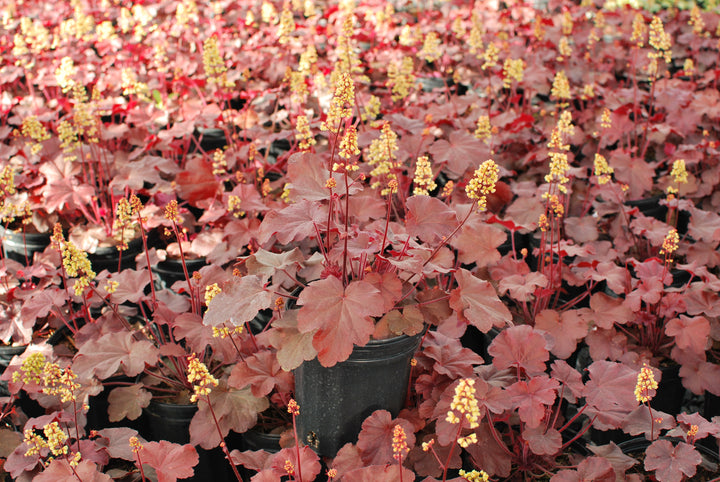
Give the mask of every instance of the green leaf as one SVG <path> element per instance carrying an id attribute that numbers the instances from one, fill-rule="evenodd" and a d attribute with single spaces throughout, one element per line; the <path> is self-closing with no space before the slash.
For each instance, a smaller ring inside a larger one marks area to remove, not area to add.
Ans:
<path id="1" fill-rule="evenodd" d="M 152 95 L 156 105 L 159 109 L 163 109 L 163 103 L 161 93 L 156 89 L 152 90 Z"/>

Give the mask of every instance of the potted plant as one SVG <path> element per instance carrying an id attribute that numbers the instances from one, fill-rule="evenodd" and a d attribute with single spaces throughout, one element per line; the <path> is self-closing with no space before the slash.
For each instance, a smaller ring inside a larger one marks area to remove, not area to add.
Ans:
<path id="1" fill-rule="evenodd" d="M 304 350 L 282 364 L 286 369 L 296 368 L 296 395 L 301 406 L 308 407 L 300 415 L 301 438 L 314 434 L 319 441 L 320 453 L 333 455 L 342 444 L 353 439 L 369 408 L 339 408 L 366 393 L 371 379 L 385 378 L 398 392 L 394 395 L 376 389 L 377 400 L 367 399 L 365 407 L 384 406 L 397 414 L 404 400 L 412 355 L 418 345 L 426 323 L 440 324 L 455 316 L 467 325 L 463 313 L 480 297 L 496 305 L 489 319 L 480 321 L 484 330 L 510 319 L 492 288 L 462 269 L 456 285 L 449 241 L 478 210 L 482 211 L 498 180 L 498 169 L 492 160 L 482 164 L 469 184 L 464 206 L 453 209 L 437 198 L 424 195 L 409 196 L 413 176 L 417 187 L 433 184 L 434 173 L 428 167 L 415 170 L 397 160 L 397 137 L 390 124 L 385 122 L 365 151 L 366 166 L 358 164 L 357 130 L 350 117 L 353 101 L 353 80 L 341 73 L 328 117 L 323 124 L 329 131 L 328 151 L 293 154 L 288 163 L 290 205 L 273 207 L 266 212 L 257 242 L 262 246 L 284 245 L 285 255 L 262 250 L 244 260 L 249 274 L 223 289 L 205 315 L 204 322 L 213 326 L 226 321 L 243 325 L 260 310 L 273 307 L 275 295 L 282 296 L 273 325 L 283 334 L 274 338 L 279 358 L 286 354 L 286 344 L 301 342 Z M 353 372 L 360 378 L 348 384 L 360 392 L 328 398 L 311 394 L 319 384 L 330 389 Z M 348 419 L 348 428 L 339 433 L 323 432 L 318 417 L 331 413 Z M 367 367 L 377 362 L 379 372 L 360 375 L 359 366 Z M 307 218 L 300 224 L 287 225 L 301 213 Z M 251 294 L 247 307 L 235 305 Z M 285 309 L 286 299 L 293 300 Z M 471 293 L 481 287 L 481 294 Z"/>

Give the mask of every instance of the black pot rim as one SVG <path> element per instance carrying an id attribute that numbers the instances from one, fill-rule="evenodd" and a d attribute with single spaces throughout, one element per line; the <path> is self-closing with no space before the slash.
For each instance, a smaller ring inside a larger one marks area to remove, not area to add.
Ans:
<path id="1" fill-rule="evenodd" d="M 37 241 L 35 242 L 45 241 L 49 242 L 52 232 L 45 232 L 27 231 L 25 232 L 21 229 L 16 231 L 16 230 L 5 228 L 4 226 L 0 226 L 0 236 L 3 236 L 6 240 L 13 239 L 17 239 L 22 240 L 24 235 L 25 239 Z"/>
<path id="2" fill-rule="evenodd" d="M 192 417 L 198 409 L 198 404 L 176 404 L 152 399 L 150 403 L 144 410 L 148 410 L 154 414 L 163 418 L 174 418 L 187 416 Z"/>
<path id="3" fill-rule="evenodd" d="M 14 345 L 9 345 L 0 343 L 0 353 L 7 354 L 22 354 L 27 348 L 30 344 Z"/>
<path id="4" fill-rule="evenodd" d="M 355 346 L 350 356 L 346 361 L 353 363 L 360 363 L 368 361 L 375 361 L 381 358 L 392 359 L 403 356 L 410 351 L 414 351 L 418 348 L 420 340 L 425 334 L 426 328 L 419 333 L 411 336 L 405 335 L 401 335 L 386 339 L 378 340 L 370 340 L 365 346 Z"/>

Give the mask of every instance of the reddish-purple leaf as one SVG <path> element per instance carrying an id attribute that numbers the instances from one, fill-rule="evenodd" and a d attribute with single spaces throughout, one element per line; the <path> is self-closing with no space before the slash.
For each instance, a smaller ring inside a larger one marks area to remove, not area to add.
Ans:
<path id="1" fill-rule="evenodd" d="M 461 175 L 470 167 L 474 165 L 478 165 L 490 156 L 489 148 L 485 143 L 479 140 L 465 130 L 454 130 L 448 135 L 448 140 L 440 139 L 434 142 L 428 149 L 436 163 L 447 163 L 448 170 L 457 175 Z"/>
<path id="2" fill-rule="evenodd" d="M 240 390 L 229 389 L 221 381 L 220 385 L 211 390 L 209 397 L 214 414 L 210 411 L 208 404 L 204 397 L 199 399 L 197 412 L 190 423 L 190 437 L 192 445 L 199 445 L 207 450 L 218 446 L 222 440 L 215 425 L 216 418 L 223 436 L 227 436 L 230 430 L 240 433 L 246 432 L 257 423 L 258 414 L 266 410 L 269 406 L 269 400 L 265 397 L 260 398 L 253 396 L 249 388 Z"/>
<path id="3" fill-rule="evenodd" d="M 541 333 L 526 325 L 519 325 L 510 327 L 502 331 L 493 341 L 488 349 L 488 353 L 493 357 L 493 365 L 499 370 L 518 366 L 531 376 L 543 373 L 546 368 L 546 363 L 549 359 L 549 353 L 546 347 L 546 341 Z"/>
<path id="4" fill-rule="evenodd" d="M 593 362 L 587 370 L 591 378 L 585 385 L 585 396 L 588 407 L 586 411 L 590 417 L 597 414 L 593 426 L 601 430 L 615 429 L 619 428 L 626 416 L 630 414 L 637 406 L 634 390 L 637 380 L 637 370 L 623 364 L 601 360 Z"/>
<path id="5" fill-rule="evenodd" d="M 444 447 L 438 443 L 433 444 L 433 448 L 438 457 L 437 460 L 434 456 L 428 457 L 428 453 L 422 450 L 422 443 L 417 443 L 415 447 L 408 453 L 406 466 L 411 466 L 417 477 L 430 477 L 441 478 L 443 470 L 438 460 L 439 459 L 444 465 L 450 456 L 450 460 L 449 467 L 462 467 L 462 462 L 461 457 L 462 451 L 457 450 L 457 446 L 449 445 Z M 435 438 L 432 434 L 428 434 L 420 441 L 428 443 Z M 420 479 L 423 481 L 436 479 Z M 452 448 L 452 454 L 449 452 Z"/>
<path id="6" fill-rule="evenodd" d="M 51 461 L 47 468 L 41 473 L 34 477 L 32 480 L 42 482 L 76 482 L 81 479 L 84 482 L 111 482 L 113 479 L 108 475 L 100 472 L 96 464 L 90 461 L 82 460 L 76 467 L 71 467 L 67 459 L 63 458 L 58 458 Z"/>
<path id="7" fill-rule="evenodd" d="M 30 297 L 24 300 L 21 310 L 21 317 L 25 319 L 34 320 L 47 316 L 51 310 L 64 306 L 67 301 L 67 295 L 65 291 L 58 288 L 47 287 L 47 288 L 34 292 Z"/>
<path id="8" fill-rule="evenodd" d="M 631 308 L 624 302 L 623 298 L 614 298 L 604 293 L 594 293 L 590 299 L 590 305 L 591 311 L 588 315 L 588 319 L 600 328 L 607 329 L 613 327 L 615 323 L 623 324 L 633 319 L 634 314 Z"/>
<path id="9" fill-rule="evenodd" d="M 251 482 L 275 482 L 279 479 L 278 475 L 274 469 L 268 468 L 269 469 L 264 469 L 260 471 L 251 478 Z"/>
<path id="10" fill-rule="evenodd" d="M 327 207 L 316 202 L 301 200 L 280 210 L 268 212 L 263 220 L 258 233 L 258 241 L 265 244 L 274 235 L 280 244 L 287 244 L 293 241 L 316 238 L 317 232 L 315 226 L 322 230 L 327 220 Z"/>
<path id="11" fill-rule="evenodd" d="M 150 280 L 147 269 L 135 270 L 125 269 L 120 272 L 111 274 L 109 279 L 118 283 L 115 289 L 110 295 L 110 299 L 113 303 L 120 304 L 125 302 L 138 303 L 145 295 L 144 290 Z"/>
<path id="12" fill-rule="evenodd" d="M 199 458 L 196 449 L 191 444 L 181 445 L 162 440 L 159 442 L 149 442 L 145 443 L 139 453 L 140 458 L 143 464 L 147 464 L 155 470 L 158 477 L 158 482 L 174 482 L 178 479 L 187 478 L 194 475 L 194 471 L 193 467 L 198 464 Z"/>
<path id="13" fill-rule="evenodd" d="M 618 266 L 614 263 L 610 261 L 602 261 L 597 264 L 594 269 L 589 271 L 589 278 L 595 281 L 605 281 L 609 289 L 618 294 L 624 294 L 629 291 L 630 281 L 630 276 L 626 268 Z M 597 295 L 598 294 L 594 294 L 593 297 Z"/>
<path id="14" fill-rule="evenodd" d="M 691 284 L 689 289 L 685 290 L 683 294 L 683 299 L 687 307 L 687 314 L 693 316 L 698 315 L 702 315 L 710 317 L 715 317 L 720 316 L 720 296 L 713 290 L 706 289 L 706 283 L 701 283 L 697 282 Z"/>
<path id="15" fill-rule="evenodd" d="M 237 449 L 230 452 L 231 461 L 237 465 L 241 465 L 248 469 L 258 471 L 263 470 L 267 465 L 268 460 L 272 454 L 264 450 L 252 451 L 245 451 L 241 452 Z"/>
<path id="16" fill-rule="evenodd" d="M 458 425 L 451 423 L 446 420 L 447 415 L 450 410 L 455 394 L 455 389 L 459 382 L 457 379 L 455 382 L 447 386 L 443 391 L 433 410 L 431 418 L 436 421 L 436 432 L 438 443 L 445 446 L 449 445 L 455 441 L 455 436 L 457 435 Z M 499 386 L 495 386 L 480 378 L 473 377 L 475 392 L 475 397 L 478 403 L 480 409 L 478 422 L 482 420 L 485 414 L 485 407 L 495 413 L 501 413 L 511 405 L 509 397 Z M 505 403 L 498 403 L 500 399 L 505 399 Z M 469 424 L 463 422 L 465 428 L 469 428 Z"/>
<path id="17" fill-rule="evenodd" d="M 566 311 L 561 314 L 554 310 L 544 310 L 535 317 L 535 329 L 545 331 L 551 335 L 554 342 L 551 349 L 552 353 L 559 358 L 566 359 L 575 351 L 578 341 L 584 338 L 588 331 L 588 322 L 586 316 L 589 310 L 580 308 Z"/>
<path id="18" fill-rule="evenodd" d="M 402 470 L 403 476 L 403 480 L 414 480 L 415 474 L 407 468 L 398 466 L 396 463 L 391 465 L 374 465 L 353 470 L 346 473 L 342 480 L 357 482 L 396 482 L 400 480 L 400 470 Z"/>
<path id="19" fill-rule="evenodd" d="M 425 347 L 422 352 L 422 355 L 427 357 L 434 361 L 433 369 L 437 372 L 453 379 L 460 378 L 467 378 L 473 376 L 474 372 L 473 365 L 482 365 L 483 359 L 470 349 L 462 347 L 458 339 L 448 337 L 437 332 L 429 332 L 425 341 Z"/>
<path id="20" fill-rule="evenodd" d="M 474 465 L 483 469 L 490 475 L 501 477 L 507 477 L 511 474 L 512 460 L 512 455 L 509 455 L 506 447 L 501 447 L 486 423 L 482 423 L 475 431 L 478 442 L 470 445 L 465 449 L 471 457 Z"/>
<path id="21" fill-rule="evenodd" d="M 565 218 L 564 225 L 567 235 L 577 243 L 588 243 L 598 239 L 598 224 L 595 217 L 591 216 L 575 217 L 574 216 Z"/>
<path id="22" fill-rule="evenodd" d="M 130 461 L 134 461 L 136 459 L 129 442 L 130 437 L 137 437 L 142 444 L 147 442 L 139 436 L 137 431 L 126 427 L 118 427 L 116 428 L 108 428 L 97 431 L 99 435 L 107 440 L 107 446 L 106 448 L 110 458 L 117 458 Z"/>
<path id="23" fill-rule="evenodd" d="M 404 334 L 412 336 L 421 332 L 424 327 L 424 318 L 419 308 L 415 306 L 406 306 L 401 310 L 393 310 L 389 312 L 382 318 L 381 323 L 385 321 L 390 332 L 397 335 Z"/>
<path id="24" fill-rule="evenodd" d="M 532 377 L 528 381 L 522 380 L 515 383 L 506 389 L 511 396 L 513 406 L 517 408 L 520 419 L 526 423 L 528 427 L 533 428 L 538 427 L 545 417 L 546 410 L 546 406 L 551 406 L 554 402 L 556 398 L 556 392 L 560 385 L 556 380 L 550 378 L 546 375 Z"/>
<path id="25" fill-rule="evenodd" d="M 556 360 L 551 365 L 551 374 L 553 378 L 563 384 L 564 388 L 562 391 L 563 397 L 572 403 L 576 403 L 576 398 L 583 398 L 585 388 L 582 381 L 582 377 L 580 373 L 563 360 Z"/>
<path id="26" fill-rule="evenodd" d="M 415 442 L 414 427 L 409 421 L 401 418 L 393 419 L 391 413 L 385 410 L 375 410 L 362 424 L 362 428 L 358 438 L 357 446 L 360 452 L 363 463 L 367 465 L 375 465 L 390 464 L 394 462 L 393 453 L 393 433 L 395 425 L 400 425 L 404 430 L 407 444 L 410 449 L 414 446 Z M 403 458 L 407 454 L 403 454 Z"/>
<path id="27" fill-rule="evenodd" d="M 640 199 L 646 192 L 651 190 L 653 185 L 654 166 L 646 162 L 642 159 L 632 156 L 620 150 L 615 150 L 608 159 L 608 163 L 615 169 L 615 176 L 617 180 L 629 186 L 629 192 L 628 194 L 630 199 Z"/>
<path id="28" fill-rule="evenodd" d="M 31 456 L 27 456 L 26 453 L 29 448 L 26 443 L 22 442 L 7 457 L 3 465 L 3 470 L 9 473 L 14 479 L 19 479 L 22 474 L 27 471 L 32 471 L 40 462 L 40 454 L 35 454 Z"/>
<path id="29" fill-rule="evenodd" d="M 720 365 L 705 361 L 704 355 L 701 357 L 692 352 L 684 352 L 676 347 L 672 352 L 672 358 L 680 363 L 680 369 L 679 374 L 683 381 L 684 386 L 696 394 L 701 394 L 706 390 L 720 397 Z"/>
<path id="30" fill-rule="evenodd" d="M 670 228 L 667 224 L 654 218 L 638 214 L 630 223 L 630 228 L 636 235 L 644 237 L 654 246 L 661 246 Z"/>
<path id="31" fill-rule="evenodd" d="M 715 246 L 720 238 L 720 216 L 716 213 L 702 210 L 694 207 L 691 211 L 692 215 L 689 223 L 688 230 L 689 234 L 696 240 L 700 241 L 713 242 Z"/>
<path id="32" fill-rule="evenodd" d="M 235 364 L 228 380 L 228 385 L 241 390 L 250 384 L 252 393 L 255 397 L 260 398 L 271 393 L 273 389 L 277 388 L 280 393 L 284 393 L 291 392 L 294 385 L 292 373 L 284 371 L 280 366 L 275 353 L 268 350 L 263 350 Z"/>
<path id="33" fill-rule="evenodd" d="M 209 346 L 211 346 L 215 357 L 224 361 L 232 361 L 237 357 L 237 353 L 231 342 L 225 339 L 213 336 L 213 331 L 211 327 L 204 324 L 200 315 L 193 313 L 187 312 L 179 315 L 172 320 L 171 324 L 173 332 L 177 341 L 184 340 L 183 344 L 185 348 L 180 348 L 186 353 L 186 349 L 196 353 L 202 353 Z M 168 346 L 168 344 L 161 346 L 161 350 Z"/>
<path id="34" fill-rule="evenodd" d="M 668 433 L 668 436 L 678 436 L 688 438 L 688 431 L 692 425 L 697 426 L 697 431 L 693 437 L 694 440 L 700 440 L 709 435 L 717 436 L 720 435 L 720 424 L 710 422 L 697 413 L 682 413 L 677 416 L 677 421 L 683 423 Z"/>
<path id="35" fill-rule="evenodd" d="M 299 449 L 300 459 L 298 462 L 296 448 L 285 448 L 274 454 L 268 459 L 267 464 L 278 479 L 287 475 L 286 462 L 290 461 L 295 469 L 296 476 L 298 475 L 297 468 L 300 467 L 302 471 L 302 481 L 297 476 L 294 480 L 298 482 L 313 482 L 318 474 L 320 473 L 321 467 L 318 455 L 309 446 L 304 446 Z"/>
<path id="36" fill-rule="evenodd" d="M 192 206 L 197 206 L 199 202 L 213 198 L 217 195 L 218 188 L 221 184 L 213 173 L 213 164 L 207 157 L 201 156 L 194 156 L 188 158 L 186 169 L 178 173 L 175 178 L 175 183 L 178 194 L 181 198 L 189 202 Z"/>
<path id="37" fill-rule="evenodd" d="M 675 338 L 675 343 L 680 349 L 689 350 L 698 354 L 704 354 L 709 341 L 711 328 L 710 323 L 704 316 L 689 317 L 681 314 L 679 318 L 675 318 L 668 321 L 665 326 L 665 331 L 667 335 Z"/>
<path id="38" fill-rule="evenodd" d="M 632 435 L 644 434 L 646 438 L 656 437 L 662 431 L 675 427 L 675 419 L 670 415 L 652 409 L 652 420 L 650 416 L 650 411 L 646 405 L 641 404 L 623 420 L 622 429 L 625 433 Z"/>
<path id="39" fill-rule="evenodd" d="M 271 293 L 263 289 L 263 281 L 259 276 L 248 275 L 241 278 L 235 277 L 228 283 L 222 286 L 222 291 L 212 299 L 204 316 L 203 323 L 210 326 L 218 326 L 224 323 L 230 323 L 237 326 L 241 326 L 255 317 L 259 311 L 271 307 L 274 300 Z"/>
<path id="40" fill-rule="evenodd" d="M 649 471 L 655 471 L 655 475 L 659 482 L 680 482 L 686 477 L 691 477 L 695 475 L 698 466 L 702 461 L 702 457 L 692 445 L 680 441 L 674 448 L 670 441 L 665 439 L 662 439 L 653 441 L 645 453 L 645 457 L 644 468 Z"/>
<path id="41" fill-rule="evenodd" d="M 23 434 L 10 428 L 0 428 L 0 458 L 6 459 L 17 447 L 23 443 Z"/>
<path id="42" fill-rule="evenodd" d="M 609 444 L 600 446 L 588 445 L 588 447 L 594 454 L 607 460 L 612 466 L 617 476 L 622 477 L 625 473 L 625 472 L 638 463 L 636 459 L 625 454 L 623 452 L 614 442 L 610 442 Z"/>
<path id="43" fill-rule="evenodd" d="M 617 332 L 614 328 L 610 329 L 602 329 L 598 328 L 590 331 L 586 337 L 585 342 L 588 346 L 592 360 L 619 360 L 626 351 L 627 343 L 627 338 L 624 334 Z"/>
<path id="44" fill-rule="evenodd" d="M 270 345 L 277 348 L 276 356 L 279 363 L 283 370 L 288 371 L 292 371 L 305 361 L 314 359 L 317 355 L 317 350 L 313 347 L 312 343 L 314 332 L 304 333 L 300 333 L 297 328 L 297 316 L 298 310 L 289 310 L 282 313 L 282 317 L 274 321 L 272 325 L 274 329 L 268 332 L 269 341 Z"/>
<path id="45" fill-rule="evenodd" d="M 456 271 L 456 280 L 459 288 L 452 290 L 450 297 L 450 305 L 458 314 L 461 319 L 474 326 L 486 334 L 494 326 L 502 326 L 511 321 L 512 316 L 509 310 L 499 298 L 492 284 L 488 281 L 477 278 L 470 272 L 464 269 Z"/>
<path id="46" fill-rule="evenodd" d="M 297 303 L 302 306 L 298 313 L 298 328 L 300 332 L 307 333 L 317 329 L 312 343 L 318 352 L 318 359 L 323 366 L 329 367 L 348 358 L 354 345 L 366 345 L 374 329 L 374 320 L 370 317 L 382 315 L 384 302 L 382 295 L 372 284 L 361 280 L 352 282 L 345 288 L 338 278 L 332 276 L 311 283 L 301 292 Z"/>
<path id="47" fill-rule="evenodd" d="M 348 443 L 341 447 L 336 456 L 333 460 L 331 466 L 333 468 L 338 472 L 338 477 L 344 477 L 345 473 L 364 466 L 358 447 L 354 444 Z"/>
<path id="48" fill-rule="evenodd" d="M 193 119 L 185 121 L 175 122 L 169 129 L 165 129 L 159 132 L 158 135 L 159 138 L 165 140 L 175 138 L 181 138 L 191 135 L 195 127 Z"/>
<path id="49" fill-rule="evenodd" d="M 143 389 L 141 384 L 113 388 L 108 397 L 108 401 L 109 405 L 108 409 L 109 421 L 116 422 L 126 418 L 130 420 L 136 420 L 142 413 L 142 409 L 148 406 L 152 398 L 152 394 L 148 391 Z"/>
<path id="50" fill-rule="evenodd" d="M 297 247 L 292 250 L 279 253 L 274 253 L 261 249 L 258 250 L 248 257 L 245 262 L 249 274 L 257 275 L 266 280 L 273 276 L 273 284 L 280 285 L 290 276 L 294 276 L 304 259 L 302 252 Z"/>
<path id="51" fill-rule="evenodd" d="M 387 311 L 391 310 L 403 295 L 402 282 L 396 272 L 389 272 L 383 273 L 371 272 L 364 277 L 364 281 L 369 283 L 379 290 L 384 300 L 383 306 L 383 310 Z"/>
<path id="52" fill-rule="evenodd" d="M 152 365 L 156 363 L 159 357 L 159 350 L 148 340 L 136 340 L 131 332 L 125 333 L 109 333 L 102 336 L 98 339 L 90 339 L 81 346 L 73 362 L 73 370 L 78 374 L 93 374 L 102 380 L 116 373 L 121 367 L 126 375 L 135 376 L 142 372 L 147 364 Z"/>
<path id="53" fill-rule="evenodd" d="M 56 157 L 54 161 L 41 164 L 39 171 L 46 179 L 46 185 L 42 188 L 43 206 L 49 213 L 64 209 L 70 212 L 90 204 L 95 191 L 90 185 L 80 182 L 77 177 L 82 172 L 80 164 L 71 162 L 60 155 Z"/>
<path id="54" fill-rule="evenodd" d="M 416 236 L 426 243 L 434 243 L 448 236 L 458 224 L 456 213 L 438 198 L 420 195 L 408 197 L 407 202 L 406 225 L 408 233 L 412 236 Z"/>
<path id="55" fill-rule="evenodd" d="M 530 449 L 534 454 L 541 455 L 553 455 L 559 452 L 562 446 L 562 436 L 558 430 L 551 428 L 546 431 L 544 427 L 539 426 L 532 428 L 528 427 L 523 430 L 522 435 L 523 439 L 528 443 Z"/>
<path id="56" fill-rule="evenodd" d="M 92 440 L 86 439 L 80 439 L 79 450 L 82 454 L 83 460 L 85 460 L 93 463 L 100 467 L 105 467 L 108 463 L 110 458 L 103 439 Z"/>
<path id="57" fill-rule="evenodd" d="M 612 482 L 616 481 L 616 475 L 613 467 L 609 461 L 601 457 L 588 457 L 579 464 L 576 471 L 562 470 L 550 479 L 551 482 Z"/>
<path id="58" fill-rule="evenodd" d="M 501 255 L 497 248 L 502 244 L 507 241 L 507 236 L 506 232 L 494 226 L 473 218 L 464 225 L 456 237 L 451 240 L 451 245 L 459 250 L 458 258 L 462 264 L 467 264 L 476 263 L 477 266 L 481 268 L 495 263 L 501 259 Z"/>
<path id="59" fill-rule="evenodd" d="M 514 274 L 507 276 L 503 276 L 500 280 L 498 287 L 499 293 L 504 296 L 507 293 L 514 299 L 521 302 L 526 302 L 531 300 L 535 292 L 540 288 L 546 288 L 548 280 L 544 274 L 535 272 L 524 274 Z"/>
<path id="60" fill-rule="evenodd" d="M 326 182 L 331 176 L 336 182 L 336 188 L 332 191 L 336 194 L 342 195 L 346 193 L 342 174 L 334 172 L 330 173 L 320 155 L 308 152 L 293 153 L 288 159 L 287 168 L 287 178 L 289 182 L 289 199 L 295 203 L 302 200 L 319 201 L 329 198 L 330 192 L 326 186 Z M 350 190 L 351 194 L 359 190 L 359 185 L 354 183 Z"/>

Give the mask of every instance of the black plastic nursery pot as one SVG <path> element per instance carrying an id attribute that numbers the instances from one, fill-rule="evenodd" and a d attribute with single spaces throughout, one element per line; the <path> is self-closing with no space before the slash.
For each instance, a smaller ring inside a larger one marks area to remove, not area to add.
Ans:
<path id="1" fill-rule="evenodd" d="M 251 429 L 243 433 L 241 439 L 241 446 L 243 451 L 249 450 L 254 451 L 263 450 L 272 453 L 276 453 L 281 449 L 280 444 L 281 433 L 266 433 L 259 430 L 255 430 Z"/>
<path id="2" fill-rule="evenodd" d="M 667 223 L 668 207 L 659 203 L 665 196 L 654 196 L 654 197 L 635 200 L 625 201 L 625 205 L 633 208 L 637 207 L 641 213 L 647 216 Z M 690 217 L 690 213 L 680 209 L 677 213 L 677 230 L 681 235 L 687 233 Z"/>
<path id="3" fill-rule="evenodd" d="M 252 429 L 241 434 L 240 441 L 240 446 L 242 451 L 257 451 L 262 450 L 272 454 L 280 451 L 280 433 L 266 433 L 256 429 Z M 257 472 L 246 467 L 240 465 L 239 472 L 244 481 L 250 481 Z"/>
<path id="4" fill-rule="evenodd" d="M 27 348 L 28 345 L 4 345 L 0 344 L 0 373 L 1 375 L 9 365 L 11 361 L 14 356 L 23 354 Z"/>
<path id="5" fill-rule="evenodd" d="M 128 249 L 121 252 L 114 246 L 101 246 L 96 249 L 94 253 L 88 253 L 88 258 L 91 263 L 93 270 L 97 273 L 103 270 L 107 270 L 110 272 L 118 272 L 118 267 L 121 270 L 135 268 L 135 257 L 143 251 L 142 239 L 136 238 L 128 243 Z"/>
<path id="6" fill-rule="evenodd" d="M 50 244 L 50 233 L 16 232 L 0 227 L 0 236 L 2 236 L 2 244 L 4 256 L 27 266 L 31 264 L 35 253 L 44 251 L 46 247 Z"/>
<path id="7" fill-rule="evenodd" d="M 174 283 L 178 281 L 186 281 L 182 263 L 179 259 L 169 258 L 152 267 L 153 273 L 157 274 L 160 279 L 162 287 L 167 288 L 171 288 Z M 193 272 L 198 271 L 207 264 L 205 257 L 186 259 L 185 264 L 189 275 L 192 276 Z"/>
<path id="8" fill-rule="evenodd" d="M 189 443 L 190 438 L 189 429 L 190 423 L 198 408 L 196 404 L 188 405 L 180 405 L 160 402 L 152 399 L 149 406 L 143 410 L 146 424 L 146 436 L 153 440 L 165 440 L 173 443 L 184 444 Z"/>
<path id="9" fill-rule="evenodd" d="M 143 409 L 143 415 L 145 427 L 145 431 L 140 433 L 149 440 L 158 441 L 163 440 L 178 444 L 186 444 L 190 442 L 190 436 L 189 429 L 191 421 L 198 409 L 196 405 L 181 405 L 159 402 L 153 399 L 149 406 Z M 199 457 L 199 462 L 194 468 L 194 476 L 183 480 L 197 482 L 224 482 L 236 479 L 229 476 L 228 463 L 221 449 L 217 448 L 210 450 L 206 450 L 196 447 Z"/>
<path id="10" fill-rule="evenodd" d="M 305 363 L 295 370 L 295 393 L 300 409 L 298 420 L 298 437 L 323 456 L 334 457 L 339 449 L 347 443 L 356 441 L 364 420 L 376 410 L 387 410 L 395 417 L 404 405 L 408 387 L 411 360 L 419 345 L 423 332 L 411 337 L 405 335 L 385 340 L 372 340 L 365 346 L 355 348 L 348 359 L 331 367 L 323 367 L 316 359 Z"/>

